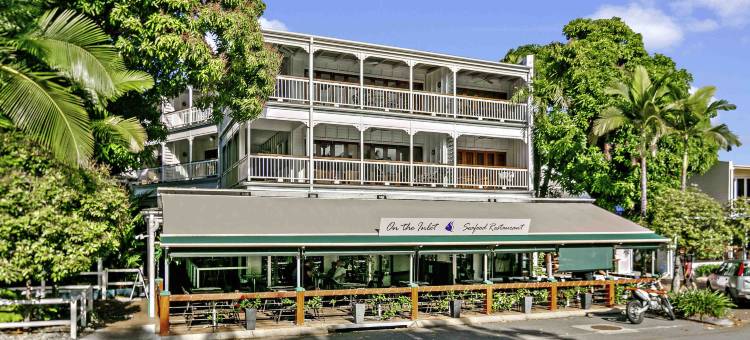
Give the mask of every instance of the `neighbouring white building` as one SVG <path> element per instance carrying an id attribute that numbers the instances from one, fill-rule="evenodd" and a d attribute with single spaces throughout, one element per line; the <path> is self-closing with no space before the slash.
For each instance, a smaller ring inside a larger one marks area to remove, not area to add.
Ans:
<path id="1" fill-rule="evenodd" d="M 705 174 L 692 177 L 689 180 L 689 184 L 698 186 L 705 193 L 722 203 L 726 203 L 741 197 L 750 197 L 750 165 L 737 165 L 730 161 L 719 161 Z"/>
<path id="2" fill-rule="evenodd" d="M 194 106 L 200 94 L 190 91 L 163 104 L 163 120 L 170 134 L 161 147 L 161 167 L 139 170 L 137 182 L 140 191 L 158 187 L 158 208 L 147 212 L 151 236 L 158 233 L 165 260 L 163 272 L 166 288 L 175 290 L 209 286 L 223 289 L 273 290 L 279 287 L 316 289 L 331 285 L 383 287 L 402 284 L 423 285 L 548 278 L 558 273 L 612 271 L 617 249 L 651 250 L 662 246 L 667 240 L 640 226 L 597 207 L 585 199 L 537 199 L 533 197 L 532 120 L 529 104 L 509 101 L 516 91 L 532 83 L 533 55 L 516 65 L 280 31 L 264 31 L 264 37 L 284 58 L 275 91 L 259 118 L 244 123 L 225 119 L 218 126 L 209 120 L 209 112 Z M 347 270 L 343 282 L 332 280 L 325 274 L 343 265 Z"/>

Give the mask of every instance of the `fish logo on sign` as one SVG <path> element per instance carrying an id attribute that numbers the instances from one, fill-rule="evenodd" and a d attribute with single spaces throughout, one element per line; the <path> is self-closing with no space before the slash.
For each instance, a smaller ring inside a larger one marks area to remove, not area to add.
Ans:
<path id="1" fill-rule="evenodd" d="M 450 221 L 445 227 L 445 231 L 446 230 L 449 232 L 453 232 L 453 227 L 454 229 L 453 225 L 454 221 Z"/>

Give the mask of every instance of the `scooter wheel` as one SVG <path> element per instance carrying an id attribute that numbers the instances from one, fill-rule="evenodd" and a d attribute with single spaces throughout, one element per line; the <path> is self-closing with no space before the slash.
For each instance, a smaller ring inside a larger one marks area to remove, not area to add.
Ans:
<path id="1" fill-rule="evenodd" d="M 629 321 L 634 324 L 638 324 L 642 323 L 644 316 L 642 312 L 639 312 L 641 306 L 640 302 L 634 300 L 627 303 L 626 308 L 626 314 Z"/>
<path id="2" fill-rule="evenodd" d="M 667 315 L 670 320 L 674 321 L 676 318 L 674 311 L 674 309 L 670 302 L 667 298 L 664 298 L 663 305 L 664 303 L 664 309 Z"/>

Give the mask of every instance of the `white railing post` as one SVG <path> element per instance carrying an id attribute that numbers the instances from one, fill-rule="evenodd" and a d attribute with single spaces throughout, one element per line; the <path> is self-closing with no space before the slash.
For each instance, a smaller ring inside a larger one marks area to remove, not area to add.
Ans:
<path id="1" fill-rule="evenodd" d="M 77 329 L 78 325 L 77 316 L 78 311 L 77 304 L 77 299 L 72 297 L 71 296 L 70 305 L 70 337 L 73 339 L 77 339 Z"/>
<path id="2" fill-rule="evenodd" d="M 364 132 L 366 128 L 362 126 L 359 127 L 360 137 L 360 151 L 359 149 L 360 156 L 359 169 L 360 185 L 364 185 L 364 170 L 365 172 L 364 165 Z"/>
<path id="3" fill-rule="evenodd" d="M 413 113 L 414 107 L 414 103 L 413 105 L 414 100 L 413 85 L 413 69 L 415 64 L 414 61 L 410 60 L 407 63 L 409 67 L 409 113 Z"/>
<path id="4" fill-rule="evenodd" d="M 451 69 L 453 76 L 453 99 L 452 97 L 453 103 L 453 118 L 456 119 L 457 117 L 457 106 L 458 108 L 457 101 L 457 73 L 458 69 L 456 68 L 451 68 Z"/>
<path id="5" fill-rule="evenodd" d="M 360 109 L 364 109 L 364 100 L 365 102 L 364 93 L 364 60 L 366 59 L 366 55 L 362 54 L 357 54 L 357 58 L 359 59 L 359 97 L 358 95 Z"/>
<path id="6" fill-rule="evenodd" d="M 452 136 L 453 140 L 453 179 L 452 177 L 453 183 L 453 187 L 457 187 L 458 180 L 457 179 L 458 174 L 457 163 L 457 147 L 458 149 L 457 140 L 457 136 L 454 135 Z"/>
<path id="7" fill-rule="evenodd" d="M 414 146 L 413 148 L 414 140 L 414 133 L 410 129 L 409 134 L 410 139 L 409 150 L 409 184 L 410 186 L 414 186 Z"/>

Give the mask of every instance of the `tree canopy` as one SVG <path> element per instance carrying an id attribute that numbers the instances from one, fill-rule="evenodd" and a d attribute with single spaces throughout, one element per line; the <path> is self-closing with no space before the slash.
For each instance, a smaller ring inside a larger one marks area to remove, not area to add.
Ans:
<path id="1" fill-rule="evenodd" d="M 678 237 L 678 246 L 702 259 L 721 258 L 722 253 L 732 241 L 733 231 L 725 222 L 724 211 L 720 203 L 696 189 L 691 189 L 684 191 L 674 188 L 661 187 L 653 191 L 652 201 L 653 203 L 649 211 L 648 223 L 654 232 L 671 239 Z"/>
<path id="2" fill-rule="evenodd" d="M 686 70 L 677 68 L 675 62 L 668 57 L 660 54 L 650 55 L 643 46 L 642 37 L 617 18 L 607 19 L 574 19 L 563 28 L 565 42 L 553 42 L 546 45 L 526 45 L 510 50 L 505 57 L 504 61 L 516 61 L 519 57 L 529 54 L 536 54 L 533 93 L 538 109 L 535 115 L 534 139 L 535 155 L 535 186 L 540 197 L 550 196 L 551 183 L 557 183 L 564 191 L 574 194 L 587 193 L 597 200 L 597 204 L 608 209 L 621 206 L 631 214 L 635 213 L 639 205 L 639 134 L 630 127 L 624 127 L 606 135 L 592 143 L 590 137 L 595 119 L 607 107 L 618 104 L 618 99 L 608 94 L 606 88 L 617 81 L 622 81 L 641 64 L 653 80 L 670 73 L 669 86 L 675 91 L 687 95 L 692 77 Z M 678 186 L 681 157 L 679 140 L 670 136 L 659 141 L 656 155 L 650 158 L 648 177 L 650 185 Z M 691 172 L 705 172 L 717 160 L 717 146 L 707 143 L 691 144 Z"/>
<path id="3" fill-rule="evenodd" d="M 73 274 L 88 270 L 97 256 L 105 256 L 119 247 L 121 242 L 133 229 L 134 219 L 128 191 L 109 176 L 108 170 L 102 167 L 86 168 L 69 167 L 51 157 L 50 153 L 18 133 L 0 133 L 0 281 L 7 283 L 19 283 L 44 280 L 60 281 Z"/>

